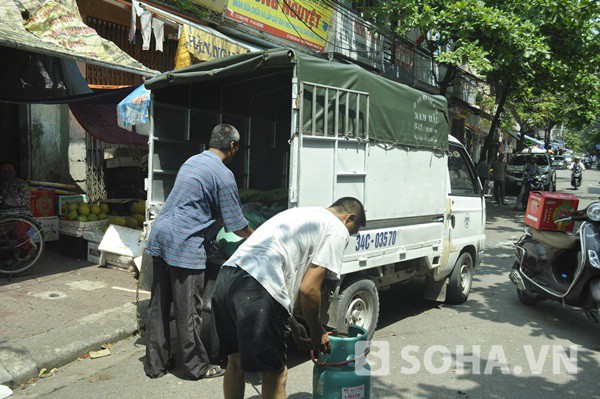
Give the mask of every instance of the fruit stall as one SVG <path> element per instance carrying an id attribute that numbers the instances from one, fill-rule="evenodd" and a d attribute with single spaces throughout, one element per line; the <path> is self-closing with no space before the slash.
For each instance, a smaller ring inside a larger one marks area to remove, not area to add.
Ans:
<path id="1" fill-rule="evenodd" d="M 84 260 L 96 264 L 109 264 L 125 268 L 129 268 L 129 263 L 110 256 L 110 244 L 107 251 L 108 256 L 103 256 L 100 246 L 106 233 L 109 228 L 119 229 L 117 236 L 121 235 L 139 238 L 145 222 L 145 201 L 138 199 L 110 199 L 92 202 L 83 194 L 74 194 L 68 191 L 74 188 L 52 183 L 30 182 L 31 190 L 31 209 L 33 217 L 39 222 L 43 230 L 46 242 L 55 242 L 62 255 L 71 258 Z M 112 238 L 113 244 L 118 254 L 119 241 Z"/>

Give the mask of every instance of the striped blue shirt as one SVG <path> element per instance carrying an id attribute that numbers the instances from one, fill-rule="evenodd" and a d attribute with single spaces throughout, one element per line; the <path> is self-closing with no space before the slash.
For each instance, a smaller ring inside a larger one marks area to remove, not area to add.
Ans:
<path id="1" fill-rule="evenodd" d="M 174 186 L 160 212 L 157 218 L 153 223 L 146 250 L 149 255 L 163 258 L 166 263 L 172 266 L 193 269 L 205 269 L 206 253 L 203 246 L 205 232 L 221 216 L 226 232 L 242 230 L 248 223 L 242 212 L 236 183 L 232 172 L 223 163 L 218 155 L 210 151 L 205 151 L 188 159 L 179 170 Z"/>

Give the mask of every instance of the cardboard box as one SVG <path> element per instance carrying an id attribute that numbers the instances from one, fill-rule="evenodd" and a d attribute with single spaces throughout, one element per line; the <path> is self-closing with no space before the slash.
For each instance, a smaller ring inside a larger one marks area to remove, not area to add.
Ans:
<path id="1" fill-rule="evenodd" d="M 555 223 L 555 220 L 568 216 L 570 212 L 577 210 L 579 201 L 575 195 L 550 192 L 540 192 L 536 191 L 530 193 L 526 211 L 525 223 L 539 230 L 558 231 L 572 231 L 575 222 L 569 222 Z"/>
<path id="2" fill-rule="evenodd" d="M 63 216 L 67 214 L 68 212 L 69 211 L 65 212 L 63 208 L 63 205 L 74 202 L 76 203 L 81 202 L 87 202 L 87 198 L 86 195 L 81 194 L 83 195 L 62 195 L 58 197 L 58 214 L 59 216 Z"/>
<path id="3" fill-rule="evenodd" d="M 67 235 L 74 237 L 83 237 L 83 232 L 95 230 L 103 227 L 107 224 L 109 219 L 99 220 L 101 221 L 83 222 L 63 218 L 59 218 L 59 230 L 60 234 Z"/>
<path id="4" fill-rule="evenodd" d="M 45 189 L 31 189 L 30 206 L 31 210 L 34 218 L 41 217 L 48 217 L 55 216 L 55 210 L 54 191 Z"/>
<path id="5" fill-rule="evenodd" d="M 141 239 L 141 232 L 137 230 L 115 225 L 110 225 L 106 231 L 103 237 L 99 247 L 102 253 L 102 258 L 107 264 L 127 269 L 133 264 L 133 260 L 137 257 L 142 256 L 144 249 L 144 243 Z"/>
<path id="6" fill-rule="evenodd" d="M 100 264 L 100 260 L 101 252 L 98 248 L 99 247 L 99 243 L 91 241 L 87 241 L 87 261 L 94 264 Z"/>
<path id="7" fill-rule="evenodd" d="M 59 219 L 56 215 L 51 217 L 41 217 L 35 218 L 42 228 L 44 232 L 44 238 L 46 242 L 53 241 L 57 241 L 59 238 Z"/>

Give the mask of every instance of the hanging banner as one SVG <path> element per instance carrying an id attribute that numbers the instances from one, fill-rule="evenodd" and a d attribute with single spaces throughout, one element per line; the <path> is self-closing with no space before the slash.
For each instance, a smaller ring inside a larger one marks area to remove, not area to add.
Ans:
<path id="1" fill-rule="evenodd" d="M 226 15 L 227 17 L 263 31 L 298 44 L 304 45 L 320 52 L 324 51 L 332 14 L 332 9 L 327 3 L 320 0 L 229 0 Z"/>
<path id="2" fill-rule="evenodd" d="M 202 61 L 206 61 L 227 56 L 249 52 L 249 49 L 211 34 L 190 26 L 183 26 L 182 29 L 175 60 L 175 70 Z"/>
<path id="3" fill-rule="evenodd" d="M 84 24 L 80 16 L 78 9 L 69 7 L 56 1 L 46 1 L 30 17 L 28 21 L 23 25 L 28 34 L 24 36 L 22 31 L 16 33 L 21 35 L 17 44 L 10 47 L 18 48 L 36 47 L 37 51 L 42 50 L 47 50 L 46 54 L 53 52 L 67 53 L 72 58 L 77 57 L 81 60 L 99 65 L 106 64 L 118 66 L 122 69 L 134 70 L 145 75 L 157 75 L 158 71 L 150 70 L 123 51 L 115 44 L 103 38 L 93 29 Z M 0 36 L 4 40 L 10 40 L 15 31 Z M 1 28 L 11 30 L 11 26 Z M 16 3 L 12 3 L 16 8 Z"/>

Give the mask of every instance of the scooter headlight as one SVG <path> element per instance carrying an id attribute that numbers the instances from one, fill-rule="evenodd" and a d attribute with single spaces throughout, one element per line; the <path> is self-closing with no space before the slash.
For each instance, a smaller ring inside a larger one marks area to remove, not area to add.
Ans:
<path id="1" fill-rule="evenodd" d="M 588 207 L 586 212 L 587 216 L 591 221 L 596 222 L 600 221 L 600 202 L 594 202 Z"/>

